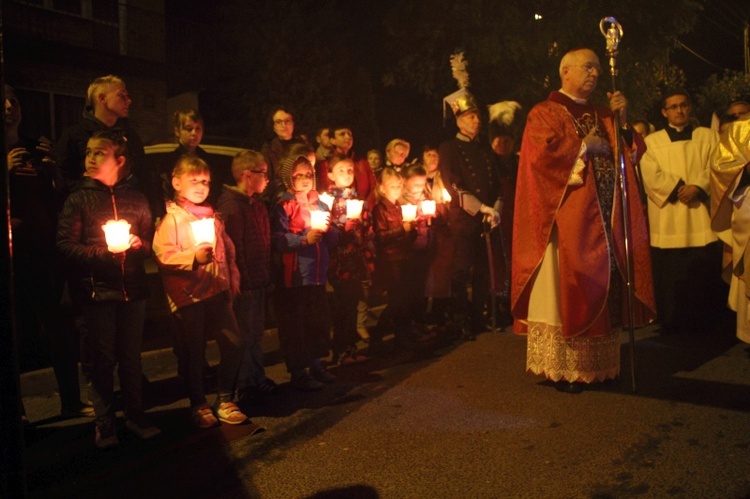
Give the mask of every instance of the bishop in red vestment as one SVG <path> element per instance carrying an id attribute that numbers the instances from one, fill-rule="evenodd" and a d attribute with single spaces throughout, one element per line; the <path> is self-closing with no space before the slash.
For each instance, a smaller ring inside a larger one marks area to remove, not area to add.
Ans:
<path id="1" fill-rule="evenodd" d="M 619 91 L 609 95 L 610 109 L 588 103 L 602 70 L 597 55 L 589 49 L 577 49 L 566 54 L 560 64 L 561 90 L 551 93 L 548 100 L 537 105 L 529 113 L 521 147 L 515 205 L 511 294 L 515 333 L 528 334 L 527 369 L 557 382 L 566 391 L 580 391 L 582 384 L 616 378 L 620 369 L 620 331 L 627 319 L 624 236 L 621 197 L 614 156 L 615 136 L 613 112 L 621 113 L 621 123 L 626 123 L 627 101 Z M 622 135 L 629 195 L 635 299 L 639 317 L 655 310 L 649 250 L 647 223 L 641 205 L 633 166 L 646 149 L 640 135 L 624 128 Z"/>

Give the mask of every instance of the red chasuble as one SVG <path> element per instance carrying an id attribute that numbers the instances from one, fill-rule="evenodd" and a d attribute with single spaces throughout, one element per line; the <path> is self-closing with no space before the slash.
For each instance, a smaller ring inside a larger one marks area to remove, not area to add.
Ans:
<path id="1" fill-rule="evenodd" d="M 610 162 L 608 171 L 613 172 L 612 158 L 584 155 L 579 185 L 569 185 L 581 149 L 582 139 L 591 128 L 596 127 L 597 133 L 608 141 L 614 151 L 614 120 L 609 108 L 577 103 L 559 92 L 552 92 L 548 100 L 537 105 L 529 113 L 521 147 L 515 205 L 511 294 L 513 316 L 516 320 L 514 331 L 525 335 L 529 306 L 529 296 L 553 228 L 557 226 L 560 288 L 560 310 L 563 337 L 600 336 L 627 322 L 627 288 L 623 285 L 612 288 L 610 267 L 615 261 L 623 284 L 625 280 L 625 258 L 621 195 L 617 179 L 602 179 L 597 161 Z M 627 172 L 635 288 L 636 322 L 646 322 L 655 309 L 652 281 L 647 222 L 640 201 L 633 165 L 645 151 L 645 144 L 638 134 L 634 133 L 633 148 L 623 144 Z M 608 296 L 611 290 L 621 294 L 622 315 L 613 319 L 608 310 Z M 601 198 L 603 182 L 611 182 L 609 205 Z"/>

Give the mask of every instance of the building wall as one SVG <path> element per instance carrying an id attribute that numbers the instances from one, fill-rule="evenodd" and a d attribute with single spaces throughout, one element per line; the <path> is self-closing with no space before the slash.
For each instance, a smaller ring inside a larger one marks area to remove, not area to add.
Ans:
<path id="1" fill-rule="evenodd" d="M 43 131 L 54 140 L 59 136 L 63 128 L 77 122 L 83 110 L 82 104 L 88 85 L 97 77 L 113 73 L 123 78 L 133 101 L 130 111 L 130 120 L 146 143 L 157 141 L 163 137 L 167 124 L 167 85 L 164 66 L 166 53 L 164 0 L 81 0 L 80 9 L 73 12 L 54 10 L 56 3 L 50 0 L 3 0 L 3 15 L 5 53 L 4 76 L 7 82 L 34 98 L 34 108 L 45 116 L 31 116 L 24 107 L 24 124 L 27 129 Z M 45 93 L 49 102 L 48 109 L 44 110 Z"/>

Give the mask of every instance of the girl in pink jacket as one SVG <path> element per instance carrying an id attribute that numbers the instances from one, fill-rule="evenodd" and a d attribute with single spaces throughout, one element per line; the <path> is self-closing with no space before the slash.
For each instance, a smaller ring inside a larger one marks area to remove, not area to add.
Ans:
<path id="1" fill-rule="evenodd" d="M 232 310 L 231 299 L 239 293 L 240 277 L 235 263 L 234 246 L 225 231 L 223 222 L 216 215 L 212 207 L 204 202 L 209 194 L 210 174 L 208 165 L 198 157 L 184 156 L 178 162 L 172 174 L 172 185 L 175 191 L 174 203 L 167 203 L 167 212 L 156 230 L 153 247 L 170 307 L 177 324 L 179 348 L 182 371 L 191 405 L 193 423 L 200 428 L 208 428 L 216 425 L 219 421 L 230 424 L 242 424 L 248 419 L 233 401 L 236 381 L 241 361 L 242 344 L 237 323 Z M 204 391 L 202 373 L 205 356 L 205 342 L 212 332 L 216 339 L 221 356 L 218 372 L 217 398 L 212 408 L 208 406 Z M 207 223 L 208 231 L 204 234 L 196 227 Z"/>

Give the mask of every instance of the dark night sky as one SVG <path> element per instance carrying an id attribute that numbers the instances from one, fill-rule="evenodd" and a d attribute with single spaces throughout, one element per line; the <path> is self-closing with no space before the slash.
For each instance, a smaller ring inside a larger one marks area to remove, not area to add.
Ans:
<path id="1" fill-rule="evenodd" d="M 383 21 L 385 12 L 397 5 L 395 1 L 389 0 L 360 2 L 355 9 L 352 4 L 330 0 L 310 2 L 302 0 L 300 4 L 306 9 L 314 9 L 317 17 L 326 9 L 335 9 L 346 14 L 346 24 L 354 27 L 362 36 L 358 37 L 358 55 L 370 71 L 377 98 L 390 104 L 385 107 L 403 109 L 418 104 L 419 113 L 389 113 L 381 106 L 376 120 L 380 123 L 371 141 L 358 140 L 358 148 L 379 146 L 394 136 L 400 135 L 415 141 L 414 146 L 424 140 L 444 139 L 438 136 L 453 133 L 440 126 L 439 104 L 435 104 L 435 116 L 428 120 L 435 127 L 415 126 L 411 121 L 423 119 L 425 113 L 432 114 L 432 104 L 414 92 L 399 88 L 379 88 L 379 75 L 389 61 L 384 60 L 383 39 Z M 683 36 L 678 40 L 701 57 L 694 55 L 684 48 L 674 48 L 672 62 L 686 72 L 688 88 L 692 91 L 701 85 L 712 73 L 721 73 L 727 69 L 739 71 L 744 70 L 743 51 L 743 21 L 750 19 L 750 0 L 705 0 L 704 11 L 692 33 Z M 168 16 L 176 15 L 196 20 L 206 24 L 222 24 L 219 19 L 212 18 L 211 12 L 216 13 L 215 5 L 189 0 L 166 0 Z M 263 113 L 257 108 L 258 119 L 262 119 Z M 252 36 L 253 30 L 248 28 L 248 36 Z M 365 139 L 365 134 L 361 134 L 358 138 Z M 629 28 L 625 26 L 627 38 Z M 212 88 L 204 88 L 210 93 Z"/>
<path id="2" fill-rule="evenodd" d="M 675 49 L 673 56 L 673 63 L 682 68 L 686 72 L 689 86 L 701 85 L 712 73 L 721 73 L 726 69 L 740 71 L 744 71 L 743 50 L 743 22 L 750 21 L 750 1 L 744 0 L 709 0 L 705 6 L 705 10 L 693 32 L 681 38 L 682 42 L 693 51 L 700 55 L 705 61 L 683 48 Z"/>

